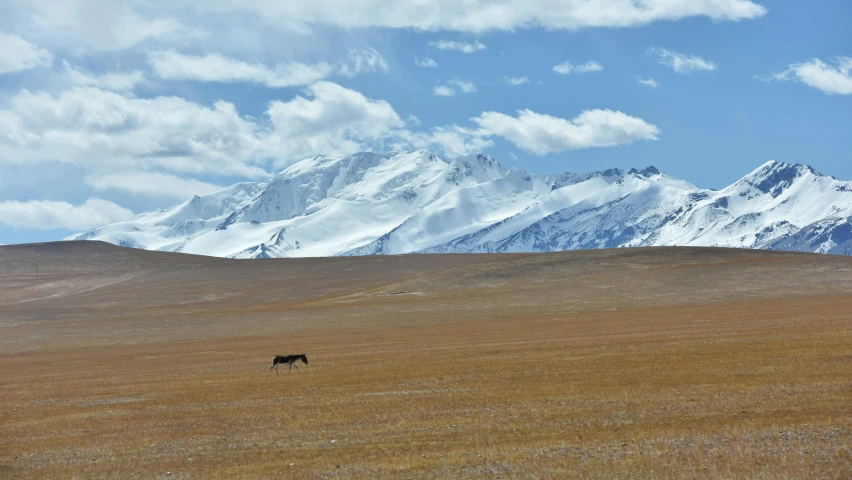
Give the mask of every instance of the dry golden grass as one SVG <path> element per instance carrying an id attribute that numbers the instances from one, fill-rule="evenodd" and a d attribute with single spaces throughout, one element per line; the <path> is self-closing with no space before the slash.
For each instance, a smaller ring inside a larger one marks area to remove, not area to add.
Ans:
<path id="1" fill-rule="evenodd" d="M 714 249 L 646 249 L 530 255 L 434 256 L 237 262 L 129 251 L 98 244 L 0 248 L 0 477 L 219 478 L 334 478 L 394 477 L 407 478 L 852 478 L 852 262 L 848 258 Z M 311 362 L 298 373 L 267 374 L 273 353 L 305 353 Z M 36 260 L 44 274 L 37 278 L 26 271 Z"/>

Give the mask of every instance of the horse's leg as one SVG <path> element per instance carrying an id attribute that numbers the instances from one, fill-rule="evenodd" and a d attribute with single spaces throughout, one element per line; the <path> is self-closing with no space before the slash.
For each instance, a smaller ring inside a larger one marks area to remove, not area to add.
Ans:
<path id="1" fill-rule="evenodd" d="M 300 370 L 298 369 L 298 365 L 294 363 L 294 365 L 296 368 L 298 373 L 300 374 Z"/>
<path id="2" fill-rule="evenodd" d="M 275 367 L 276 373 L 278 375 L 280 375 L 278 368 L 278 364 L 276 363 L 274 367 Z"/>
<path id="3" fill-rule="evenodd" d="M 292 369 L 293 364 L 291 363 L 290 362 L 288 370 L 288 374 L 290 374 Z"/>

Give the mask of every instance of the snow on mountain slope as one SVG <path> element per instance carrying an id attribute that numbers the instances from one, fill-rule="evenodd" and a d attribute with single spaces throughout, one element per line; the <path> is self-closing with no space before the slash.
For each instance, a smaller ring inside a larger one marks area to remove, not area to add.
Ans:
<path id="1" fill-rule="evenodd" d="M 179 244 L 188 237 L 196 233 L 214 229 L 228 215 L 252 201 L 262 187 L 263 183 L 239 183 L 202 197 L 196 196 L 174 207 L 156 212 L 141 214 L 125 221 L 109 225 L 72 236 L 67 240 L 100 240 L 123 246 L 156 250 L 176 250 Z"/>
<path id="2" fill-rule="evenodd" d="M 427 252 L 462 252 L 466 251 L 501 252 L 544 251 L 615 247 L 634 244 L 654 231 L 672 212 L 681 207 L 690 195 L 700 189 L 688 183 L 669 177 L 650 167 L 640 172 L 633 169 L 627 172 L 619 170 L 608 170 L 579 183 L 555 189 L 550 194 L 520 213 L 472 234 L 429 248 Z"/>
<path id="3" fill-rule="evenodd" d="M 474 155 L 447 161 L 420 149 L 412 152 L 361 153 L 341 158 L 318 156 L 296 163 L 264 183 L 241 183 L 161 211 L 137 215 L 132 219 L 72 236 L 69 240 L 96 239 L 131 247 L 241 258 L 456 252 L 517 252 L 656 245 L 698 245 L 782 249 L 841 253 L 846 245 L 852 245 L 852 182 L 842 182 L 804 166 L 770 161 L 723 190 L 711 191 L 669 176 L 653 167 L 574 174 L 533 175 L 520 169 L 507 170 L 488 155 Z"/>
<path id="4" fill-rule="evenodd" d="M 780 239 L 786 237 L 811 224 L 829 218 L 852 216 L 852 182 L 843 182 L 821 174 L 810 167 L 776 162 L 768 162 L 727 188 L 717 192 L 685 213 L 678 219 L 663 227 L 655 243 L 659 245 L 709 245 L 751 248 L 769 248 Z"/>
<path id="5" fill-rule="evenodd" d="M 242 184 L 189 201 L 167 210 L 137 216 L 130 220 L 73 236 L 72 240 L 99 239 L 126 246 L 239 258 L 293 256 L 322 256 L 339 254 L 369 243 L 403 223 L 415 211 L 421 210 L 450 192 L 505 177 L 507 171 L 488 155 L 465 156 L 449 163 L 423 150 L 412 152 L 379 154 L 362 153 L 343 158 L 313 157 L 293 165 L 263 184 Z"/>
<path id="6" fill-rule="evenodd" d="M 852 217 L 844 218 L 831 218 L 815 222 L 792 235 L 776 240 L 770 247 L 771 249 L 825 253 L 844 254 L 848 246 L 852 251 Z"/>

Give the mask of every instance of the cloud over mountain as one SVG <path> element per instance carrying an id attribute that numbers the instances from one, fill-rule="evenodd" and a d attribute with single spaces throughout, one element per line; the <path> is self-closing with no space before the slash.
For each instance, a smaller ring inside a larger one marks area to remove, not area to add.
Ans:
<path id="1" fill-rule="evenodd" d="M 852 95 L 852 58 L 840 56 L 836 60 L 836 67 L 829 64 L 817 58 L 812 59 L 806 62 L 792 64 L 785 70 L 781 72 L 757 77 L 764 81 L 790 81 L 803 83 L 828 95 Z"/>
<path id="2" fill-rule="evenodd" d="M 527 110 L 520 110 L 517 118 L 497 112 L 485 112 L 472 120 L 480 127 L 480 134 L 503 137 L 525 151 L 541 155 L 568 150 L 628 144 L 640 140 L 656 140 L 660 130 L 654 125 L 618 111 L 606 110 L 588 110 L 569 120 Z"/>

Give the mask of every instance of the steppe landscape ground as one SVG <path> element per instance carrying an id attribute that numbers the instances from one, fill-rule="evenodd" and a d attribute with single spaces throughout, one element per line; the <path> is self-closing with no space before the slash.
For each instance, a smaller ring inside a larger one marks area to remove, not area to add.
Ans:
<path id="1" fill-rule="evenodd" d="M 101 243 L 65 242 L 0 248 L 0 477 L 21 478 L 742 478 L 852 478 L 852 257 L 708 248 L 645 248 L 537 254 L 407 256 L 239 261 L 125 249 Z M 290 374 L 268 375 L 273 354 L 305 353 L 311 363 Z"/>

